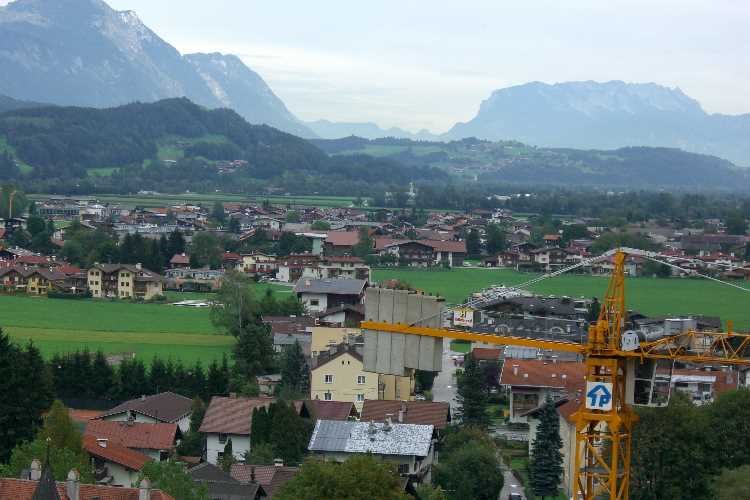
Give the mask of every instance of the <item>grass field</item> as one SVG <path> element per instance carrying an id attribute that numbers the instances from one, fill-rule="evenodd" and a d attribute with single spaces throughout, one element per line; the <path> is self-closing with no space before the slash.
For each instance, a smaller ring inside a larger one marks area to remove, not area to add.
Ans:
<path id="1" fill-rule="evenodd" d="M 626 302 L 628 307 L 649 315 L 700 314 L 719 316 L 725 321 L 730 318 L 739 328 L 750 328 L 750 295 L 735 289 L 706 280 L 698 279 L 683 279 L 629 278 L 626 282 Z M 515 285 L 531 279 L 534 275 L 503 269 L 458 268 L 451 270 L 421 270 L 379 269 L 373 271 L 373 280 L 398 279 L 407 282 L 416 288 L 445 297 L 449 303 L 462 303 L 471 293 L 494 284 Z M 530 288 L 534 292 L 551 295 L 578 297 L 602 297 L 606 290 L 608 277 L 567 275 L 546 280 Z M 750 285 L 740 284 L 749 289 Z"/>
<path id="2" fill-rule="evenodd" d="M 69 352 L 85 348 L 107 352 L 136 352 L 140 358 L 149 360 L 156 355 L 165 358 L 181 359 L 188 364 L 200 359 L 206 364 L 228 352 L 233 344 L 233 338 L 218 333 L 210 320 L 210 309 L 181 308 L 167 304 L 145 304 L 120 301 L 51 299 L 20 296 L 0 296 L 0 326 L 16 342 L 22 344 L 32 340 L 47 358 L 58 352 Z M 255 286 L 256 297 L 270 289 L 282 297 L 292 292 L 290 288 L 271 284 L 259 284 Z M 169 301 L 190 300 L 209 298 L 211 294 L 166 292 Z"/>

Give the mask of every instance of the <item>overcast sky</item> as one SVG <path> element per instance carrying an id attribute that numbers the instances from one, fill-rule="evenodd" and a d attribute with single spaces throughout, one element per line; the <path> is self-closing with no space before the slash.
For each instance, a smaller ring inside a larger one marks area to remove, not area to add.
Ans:
<path id="1" fill-rule="evenodd" d="M 237 54 L 263 77 L 294 113 L 305 120 L 324 118 L 342 121 L 373 121 L 383 126 L 400 126 L 410 129 L 427 128 L 440 133 L 456 122 L 470 119 L 493 89 L 536 80 L 552 83 L 573 80 L 599 80 L 652 81 L 680 89 L 700 101 L 708 112 L 750 113 L 750 0 L 496 0 L 380 0 L 369 2 L 350 0 L 108 0 L 117 10 L 135 10 L 146 24 L 183 53 L 218 51 Z"/>

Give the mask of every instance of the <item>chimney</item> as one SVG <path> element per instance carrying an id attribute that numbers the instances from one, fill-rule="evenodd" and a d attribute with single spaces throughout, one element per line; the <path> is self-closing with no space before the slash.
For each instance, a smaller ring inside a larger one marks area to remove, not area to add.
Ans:
<path id="1" fill-rule="evenodd" d="M 31 463 L 30 470 L 30 475 L 29 479 L 33 481 L 38 481 L 41 477 L 41 473 L 42 467 L 41 462 L 37 459 L 33 459 Z"/>
<path id="2" fill-rule="evenodd" d="M 512 365 L 513 371 L 513 375 L 516 376 L 518 375 L 519 364 L 514 364 Z"/>
<path id="3" fill-rule="evenodd" d="M 230 392 L 229 395 L 229 397 L 233 399 L 237 398 L 237 393 L 235 392 Z"/>
<path id="4" fill-rule="evenodd" d="M 106 438 L 97 438 L 96 440 L 99 447 L 103 448 L 107 448 L 108 443 L 108 439 Z"/>
<path id="5" fill-rule="evenodd" d="M 146 396 L 145 395 L 141 395 L 140 399 L 142 400 L 140 401 L 144 401 L 146 400 Z"/>
<path id="6" fill-rule="evenodd" d="M 135 264 L 135 267 L 137 270 L 141 270 L 142 269 L 142 265 L 140 262 Z"/>
<path id="7" fill-rule="evenodd" d="M 284 465 L 283 459 L 279 458 L 275 458 L 274 461 L 274 467 L 283 467 Z"/>
<path id="8" fill-rule="evenodd" d="M 390 432 L 392 429 L 392 414 L 386 414 L 386 417 L 383 429 L 384 432 Z"/>
<path id="9" fill-rule="evenodd" d="M 139 493 L 138 500 L 151 500 L 151 481 L 147 478 L 145 478 L 139 482 Z"/>
<path id="10" fill-rule="evenodd" d="M 407 410 L 407 406 L 405 402 L 402 401 L 401 404 L 398 414 L 398 422 L 400 423 L 404 423 Z"/>
<path id="11" fill-rule="evenodd" d="M 70 500 L 80 500 L 80 485 L 79 481 L 80 475 L 76 469 L 71 469 L 68 474 L 66 484 L 66 494 Z"/>

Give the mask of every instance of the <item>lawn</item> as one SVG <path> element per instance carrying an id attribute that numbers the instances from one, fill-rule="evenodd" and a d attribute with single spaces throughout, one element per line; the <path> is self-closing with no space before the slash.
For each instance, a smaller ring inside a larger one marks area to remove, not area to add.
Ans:
<path id="1" fill-rule="evenodd" d="M 18 344 L 31 340 L 39 347 L 45 356 L 50 356 L 57 352 L 68 352 L 86 348 L 93 351 L 100 349 L 105 352 L 136 352 L 141 358 L 148 359 L 154 356 L 178 358 L 189 364 L 200 358 L 206 364 L 230 350 L 234 339 L 217 332 L 210 320 L 210 310 L 178 307 L 168 304 L 147 304 L 124 301 L 50 299 L 38 297 L 14 296 L 0 296 L 0 325 Z M 166 292 L 169 302 L 210 298 L 213 294 Z M 272 284 L 258 284 L 254 287 L 257 297 L 270 288 L 282 298 L 291 292 L 291 288 Z"/>
<path id="2" fill-rule="evenodd" d="M 628 308 L 652 315 L 701 314 L 719 316 L 724 320 L 731 319 L 739 328 L 750 328 L 750 297 L 745 292 L 703 279 L 689 279 L 627 278 L 626 283 L 626 301 Z M 448 270 L 412 270 L 395 268 L 373 270 L 373 280 L 400 279 L 418 289 L 445 297 L 448 302 L 454 304 L 463 303 L 470 294 L 492 285 L 516 285 L 532 279 L 534 275 L 503 269 L 459 268 Z M 602 297 L 606 290 L 608 277 L 565 275 L 546 280 L 531 287 L 530 291 L 549 295 L 579 297 Z"/>

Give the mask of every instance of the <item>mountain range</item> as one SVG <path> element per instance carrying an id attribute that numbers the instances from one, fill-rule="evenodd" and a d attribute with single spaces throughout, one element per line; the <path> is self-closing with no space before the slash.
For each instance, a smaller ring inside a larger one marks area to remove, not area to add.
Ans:
<path id="1" fill-rule="evenodd" d="M 235 56 L 219 54 L 190 54 L 184 56 L 150 29 L 131 11 L 116 11 L 101 0 L 18 0 L 0 9 L 0 93 L 22 100 L 47 102 L 51 104 L 108 107 L 139 101 L 150 102 L 165 98 L 184 96 L 208 108 L 227 107 L 234 109 L 251 123 L 264 123 L 294 134 L 310 137 L 315 135 L 290 112 L 259 75 L 246 66 Z"/>
<path id="2" fill-rule="evenodd" d="M 473 137 L 490 140 L 515 140 L 534 145 L 549 147 L 566 147 L 584 149 L 611 149 L 629 146 L 649 146 L 678 148 L 692 152 L 719 156 L 745 166 L 750 166 L 750 114 L 740 115 L 707 114 L 697 101 L 687 96 L 678 88 L 673 89 L 651 83 L 634 84 L 620 81 L 600 82 L 585 81 L 550 84 L 535 82 L 497 90 L 482 103 L 476 116 L 466 123 L 458 123 L 441 138 L 450 139 Z"/>
<path id="3" fill-rule="evenodd" d="M 708 114 L 697 101 L 678 90 L 651 83 L 599 82 L 588 81 L 551 84 L 534 82 L 496 90 L 481 104 L 475 118 L 458 124 L 442 135 L 424 130 L 414 133 L 396 127 L 385 129 L 368 122 L 300 121 L 259 76 L 236 56 L 217 53 L 182 54 L 145 25 L 133 11 L 116 11 L 101 0 L 17 0 L 0 9 L 0 94 L 33 104 L 40 102 L 58 105 L 104 107 L 183 96 L 207 108 L 231 108 L 252 124 L 266 124 L 300 137 L 331 139 L 352 136 L 367 138 L 393 137 L 421 141 L 449 141 L 472 137 L 487 140 L 516 140 L 533 146 L 606 150 L 632 146 L 667 147 L 724 158 L 742 166 L 750 166 L 750 114 L 738 115 Z M 12 101 L 0 101 L 0 111 Z"/>

